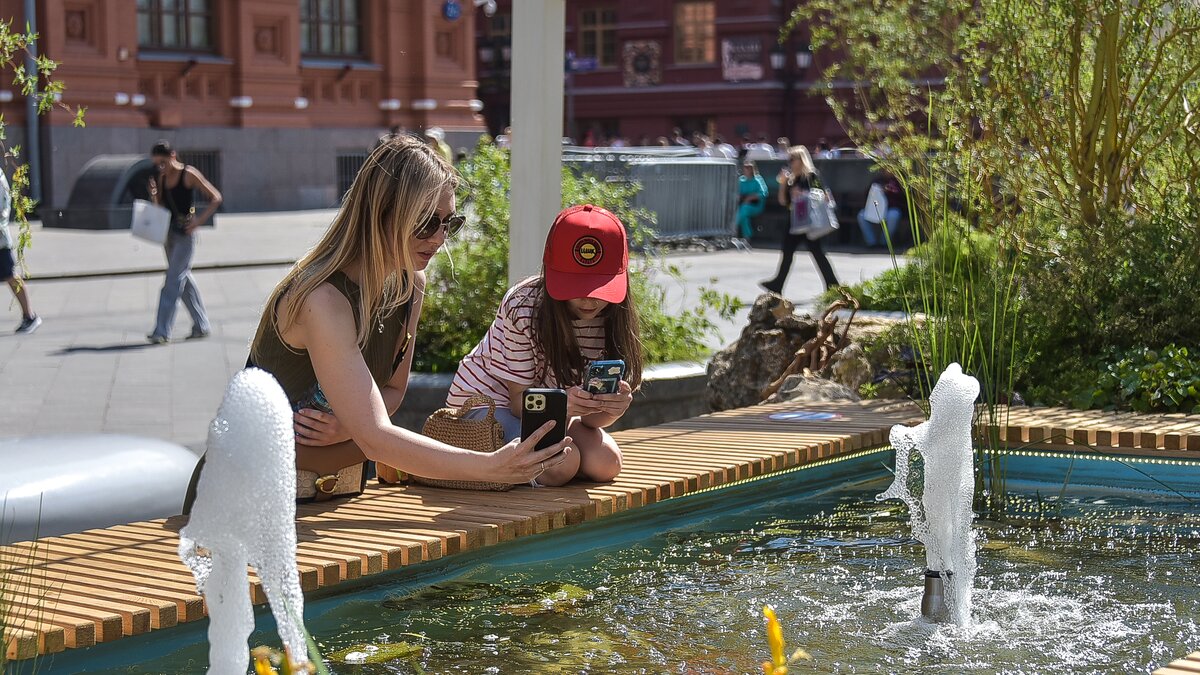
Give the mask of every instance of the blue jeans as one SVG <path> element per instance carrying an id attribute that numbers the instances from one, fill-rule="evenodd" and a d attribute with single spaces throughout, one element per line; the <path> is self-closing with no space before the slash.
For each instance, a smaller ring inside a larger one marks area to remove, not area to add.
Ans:
<path id="1" fill-rule="evenodd" d="M 883 231 L 880 223 L 874 223 L 867 220 L 865 216 L 865 210 L 861 210 L 857 216 L 858 222 L 865 242 L 868 246 L 887 245 L 887 240 L 895 241 L 902 216 L 900 208 L 889 208 L 886 212 L 884 217 L 887 224 L 888 240 L 883 239 Z"/>
<path id="2" fill-rule="evenodd" d="M 497 405 L 495 412 L 495 418 L 501 425 L 504 431 L 504 439 L 505 443 L 521 437 L 521 422 L 520 418 L 513 414 L 507 406 Z M 472 420 L 481 420 L 485 418 L 487 413 L 487 407 L 478 407 L 470 410 L 465 417 L 465 419 Z"/>
<path id="3" fill-rule="evenodd" d="M 160 293 L 155 326 L 153 334 L 169 338 L 178 303 L 181 299 L 193 322 L 193 332 L 209 333 L 211 328 L 196 284 L 190 270 L 195 249 L 195 234 L 189 235 L 171 230 L 165 243 L 167 266 L 165 281 Z"/>

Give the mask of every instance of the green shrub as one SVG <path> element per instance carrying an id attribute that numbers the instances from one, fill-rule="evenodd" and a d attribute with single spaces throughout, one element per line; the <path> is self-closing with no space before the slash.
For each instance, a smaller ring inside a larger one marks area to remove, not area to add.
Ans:
<path id="1" fill-rule="evenodd" d="M 862 309 L 881 311 L 922 311 L 929 289 L 934 286 L 948 293 L 959 294 L 972 285 L 979 285 L 1001 262 L 999 247 L 994 235 L 971 229 L 957 214 L 949 214 L 946 222 L 933 230 L 929 240 L 909 249 L 907 263 L 897 265 L 872 278 L 846 288 L 859 301 Z M 840 298 L 838 289 L 830 289 L 821 296 L 821 302 L 828 304 Z"/>
<path id="2" fill-rule="evenodd" d="M 1130 351 L 1103 371 L 1089 401 L 1085 407 L 1110 407 L 1129 408 L 1137 412 L 1179 412 L 1200 413 L 1200 359 L 1185 348 L 1171 344 L 1160 350 L 1143 348 Z"/>
<path id="3" fill-rule="evenodd" d="M 455 372 L 461 358 L 479 342 L 491 323 L 508 286 L 507 271 L 509 236 L 509 153 L 486 141 L 481 141 L 473 155 L 459 167 L 464 182 L 458 194 L 459 208 L 469 214 L 470 229 L 447 246 L 446 255 L 436 258 L 429 270 L 429 281 L 414 360 L 414 369 L 426 372 Z M 672 311 L 666 305 L 665 292 L 655 281 L 680 277 L 680 271 L 657 257 L 631 256 L 630 285 L 641 314 L 642 341 L 648 363 L 699 359 L 709 353 L 704 341 L 716 333 L 715 317 L 728 319 L 742 307 L 739 299 L 703 288 L 700 305 L 696 309 Z M 563 170 L 563 204 L 595 203 L 614 212 L 626 226 L 632 247 L 639 248 L 651 238 L 652 213 L 631 206 L 639 186 L 609 183 L 587 175 L 579 176 Z"/>

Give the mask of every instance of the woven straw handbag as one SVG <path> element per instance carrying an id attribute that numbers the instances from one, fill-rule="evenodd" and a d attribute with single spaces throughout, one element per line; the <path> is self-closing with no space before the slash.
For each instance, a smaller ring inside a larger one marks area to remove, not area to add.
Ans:
<path id="1" fill-rule="evenodd" d="M 504 446 L 504 429 L 495 416 L 496 401 L 486 395 L 474 394 L 459 408 L 441 408 L 428 417 L 422 429 L 424 435 L 447 444 L 479 452 L 490 453 Z M 423 485 L 455 489 L 505 491 L 515 487 L 508 483 L 433 479 L 410 475 L 412 481 Z M 489 409 L 484 419 L 473 420 L 465 419 L 468 412 L 474 408 L 485 406 Z"/>

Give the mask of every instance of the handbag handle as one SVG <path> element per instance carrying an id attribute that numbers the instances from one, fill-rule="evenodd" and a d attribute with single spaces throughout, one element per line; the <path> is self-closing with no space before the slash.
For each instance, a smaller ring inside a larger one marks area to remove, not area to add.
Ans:
<path id="1" fill-rule="evenodd" d="M 491 421 L 495 419 L 496 401 L 489 396 L 479 393 L 473 393 L 468 398 L 460 407 L 456 416 L 463 417 L 473 408 L 486 406 L 488 410 L 485 420 Z"/>

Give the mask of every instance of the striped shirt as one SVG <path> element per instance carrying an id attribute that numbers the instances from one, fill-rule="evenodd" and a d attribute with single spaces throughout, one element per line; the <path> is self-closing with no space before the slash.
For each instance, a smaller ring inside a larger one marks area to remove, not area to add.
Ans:
<path id="1" fill-rule="evenodd" d="M 460 407 L 472 393 L 482 393 L 494 399 L 499 407 L 508 407 L 510 399 L 507 382 L 511 382 L 528 387 L 570 387 L 581 383 L 556 383 L 550 368 L 544 367 L 544 357 L 535 347 L 533 340 L 534 328 L 533 324 L 537 293 L 535 285 L 525 281 L 509 290 L 502 301 L 492 325 L 478 345 L 462 360 L 449 390 L 447 406 Z M 605 334 L 603 317 L 573 321 L 575 336 L 585 362 L 604 358 Z"/>

